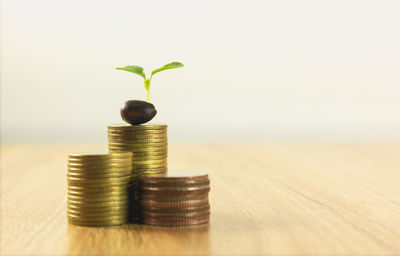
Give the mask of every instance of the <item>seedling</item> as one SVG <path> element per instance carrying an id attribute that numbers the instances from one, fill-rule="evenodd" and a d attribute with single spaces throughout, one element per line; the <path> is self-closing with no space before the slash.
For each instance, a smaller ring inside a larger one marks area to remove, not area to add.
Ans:
<path id="1" fill-rule="evenodd" d="M 153 75 L 164 70 L 178 68 L 185 66 L 182 63 L 178 62 L 173 62 L 168 64 L 167 64 L 160 68 L 156 69 L 151 72 L 150 78 L 146 78 L 146 76 L 142 67 L 134 65 L 122 67 L 118 67 L 115 69 L 119 70 L 123 70 L 128 71 L 141 76 L 144 78 L 144 86 L 147 92 L 147 102 L 149 102 L 150 96 L 150 86 L 151 80 Z"/>

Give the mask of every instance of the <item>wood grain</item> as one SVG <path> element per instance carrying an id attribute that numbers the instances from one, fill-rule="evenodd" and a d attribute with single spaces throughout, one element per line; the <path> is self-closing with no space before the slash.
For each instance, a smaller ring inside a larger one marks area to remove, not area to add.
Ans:
<path id="1" fill-rule="evenodd" d="M 400 254 L 400 144 L 394 144 L 183 144 L 172 144 L 170 148 L 169 169 L 186 169 L 205 170 L 210 173 L 212 190 L 210 196 L 212 212 L 210 224 L 183 228 L 171 228 L 132 224 L 105 228 L 91 228 L 68 225 L 66 218 L 66 161 L 68 153 L 80 151 L 105 150 L 105 145 L 40 144 L 34 145 L 2 145 L 1 160 L 1 250 L 3 255 L 162 255 L 209 255 L 321 254 Z"/>

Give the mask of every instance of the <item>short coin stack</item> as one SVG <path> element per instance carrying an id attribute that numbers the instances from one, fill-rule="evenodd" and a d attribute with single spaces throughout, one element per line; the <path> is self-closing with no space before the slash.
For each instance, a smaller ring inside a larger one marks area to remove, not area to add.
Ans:
<path id="1" fill-rule="evenodd" d="M 115 125 L 108 125 L 108 147 L 110 152 L 114 152 L 129 151 L 133 153 L 133 164 L 132 168 L 133 174 L 139 175 L 146 174 L 161 174 L 167 171 L 168 138 L 167 135 L 167 125 L 161 124 L 153 124 L 136 125 L 123 124 Z"/>
<path id="2" fill-rule="evenodd" d="M 139 176 L 140 184 L 139 188 L 140 194 L 140 199 L 141 219 L 143 223 L 155 225 L 170 226 L 179 226 L 200 224 L 209 222 L 210 212 L 210 207 L 208 197 L 210 189 L 210 182 L 207 173 L 191 171 L 168 171 L 168 173 L 163 175 Z"/>
<path id="3" fill-rule="evenodd" d="M 70 154 L 68 158 L 68 171 L 67 175 L 68 185 L 68 207 L 67 214 L 69 223 L 78 225 L 89 226 L 104 226 L 125 224 L 128 220 L 128 212 L 129 188 L 132 176 L 131 172 L 132 168 L 132 152 L 123 152 L 121 153 L 82 153 Z"/>
<path id="4" fill-rule="evenodd" d="M 137 222 L 139 221 L 139 211 L 138 200 L 140 196 L 137 190 L 137 177 L 141 175 L 152 175 L 163 174 L 167 172 L 168 147 L 167 126 L 168 125 L 162 124 L 146 123 L 148 124 L 136 125 L 123 124 L 109 125 L 108 128 L 108 148 L 110 152 L 118 152 L 129 151 L 133 153 L 133 161 L 132 165 L 133 181 L 132 185 L 130 209 L 132 221 Z"/>

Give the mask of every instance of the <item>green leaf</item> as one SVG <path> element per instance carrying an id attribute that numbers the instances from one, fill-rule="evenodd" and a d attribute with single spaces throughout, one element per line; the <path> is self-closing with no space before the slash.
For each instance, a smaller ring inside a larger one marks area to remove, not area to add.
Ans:
<path id="1" fill-rule="evenodd" d="M 134 73 L 141 76 L 145 79 L 144 69 L 142 67 L 134 65 L 130 65 L 132 66 L 118 67 L 115 69 L 119 70 L 123 70 Z"/>
<path id="2" fill-rule="evenodd" d="M 182 63 L 178 62 L 173 62 L 168 64 L 167 64 L 162 67 L 157 69 L 153 71 L 152 70 L 151 76 L 152 76 L 157 73 L 164 70 L 178 68 L 185 66 Z"/>

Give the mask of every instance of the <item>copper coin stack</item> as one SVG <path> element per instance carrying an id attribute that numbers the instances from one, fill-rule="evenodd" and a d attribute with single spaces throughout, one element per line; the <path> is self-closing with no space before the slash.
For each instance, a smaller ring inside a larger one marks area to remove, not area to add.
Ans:
<path id="1" fill-rule="evenodd" d="M 98 153 L 78 153 L 70 154 L 68 158 L 68 171 L 67 175 L 68 187 L 67 215 L 69 223 L 77 225 L 90 226 L 99 226 L 118 225 L 126 223 L 128 219 L 129 188 L 132 176 L 131 172 L 132 166 L 132 153 L 128 152 L 110 154 L 106 152 L 100 152 Z"/>
<path id="2" fill-rule="evenodd" d="M 210 214 L 210 207 L 208 197 L 210 189 L 210 182 L 207 173 L 194 171 L 169 171 L 165 174 L 148 176 L 144 175 L 139 177 L 140 183 L 139 183 L 141 219 L 143 223 L 154 225 L 171 226 L 180 226 L 201 224 L 209 222 Z"/>
<path id="3" fill-rule="evenodd" d="M 127 151 L 132 152 L 133 156 L 132 161 L 132 173 L 133 175 L 131 197 L 131 219 L 136 222 L 139 221 L 139 215 L 138 202 L 140 195 L 137 189 L 138 182 L 137 178 L 141 175 L 150 175 L 165 174 L 167 171 L 168 146 L 167 125 L 163 124 L 148 123 L 140 125 L 120 124 L 108 125 L 108 148 L 110 152 L 120 152 Z"/>

